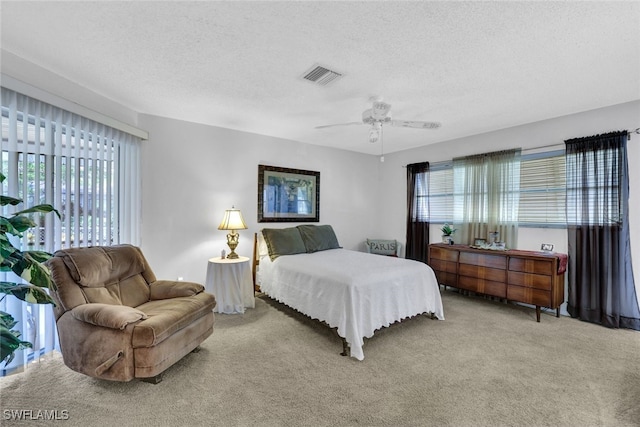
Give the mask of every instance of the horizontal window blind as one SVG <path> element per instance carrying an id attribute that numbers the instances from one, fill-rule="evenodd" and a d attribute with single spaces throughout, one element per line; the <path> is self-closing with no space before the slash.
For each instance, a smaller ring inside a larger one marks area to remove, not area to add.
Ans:
<path id="1" fill-rule="evenodd" d="M 556 151 L 527 156 L 523 156 L 521 164 L 519 223 L 523 226 L 566 226 L 565 202 L 566 190 L 566 172 L 564 150 Z"/>
<path id="2" fill-rule="evenodd" d="M 450 163 L 440 163 L 432 165 L 429 174 L 429 205 L 430 211 L 427 215 L 430 222 L 441 223 L 449 223 L 453 222 L 453 170 Z"/>
<path id="3" fill-rule="evenodd" d="M 520 226 L 529 227 L 566 227 L 565 199 L 566 191 L 566 171 L 564 150 L 553 151 L 522 155 L 520 166 L 520 186 L 518 220 Z M 452 162 L 431 163 L 429 175 L 429 207 L 430 211 L 426 214 L 432 223 L 451 223 L 462 218 L 462 210 L 461 197 L 455 197 L 454 182 L 463 182 L 463 171 L 454 172 Z M 479 208 L 487 205 L 479 200 Z"/>

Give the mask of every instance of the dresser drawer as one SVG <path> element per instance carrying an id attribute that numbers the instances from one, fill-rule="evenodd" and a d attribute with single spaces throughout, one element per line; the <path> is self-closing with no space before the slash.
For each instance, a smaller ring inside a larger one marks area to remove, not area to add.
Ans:
<path id="1" fill-rule="evenodd" d="M 551 290 L 552 284 L 552 276 L 519 272 L 515 271 L 508 271 L 508 284 L 545 290 Z"/>
<path id="2" fill-rule="evenodd" d="M 453 286 L 453 287 L 457 286 L 457 275 L 454 273 L 447 272 L 443 271 L 434 270 L 438 283 L 444 285 Z"/>
<path id="3" fill-rule="evenodd" d="M 532 259 L 523 258 L 511 256 L 509 259 L 509 270 L 530 273 L 546 275 L 550 276 L 554 274 L 554 260 Z"/>
<path id="4" fill-rule="evenodd" d="M 460 276 L 467 276 L 482 279 L 501 282 L 505 282 L 507 278 L 506 274 L 506 270 L 500 269 L 491 268 L 468 264 L 460 264 L 458 272 Z"/>
<path id="5" fill-rule="evenodd" d="M 429 264 L 433 270 L 437 270 L 450 273 L 457 273 L 457 263 L 455 262 L 438 259 L 431 258 Z"/>
<path id="6" fill-rule="evenodd" d="M 505 282 L 498 282 L 465 276 L 458 276 L 458 288 L 465 289 L 474 292 L 504 298 L 506 297 L 506 290 L 507 286 Z"/>
<path id="7" fill-rule="evenodd" d="M 549 307 L 553 309 L 558 307 L 551 300 L 551 292 L 533 288 L 517 286 L 509 286 L 507 290 L 507 299 L 539 306 Z"/>
<path id="8" fill-rule="evenodd" d="M 458 261 L 458 251 L 456 250 L 447 249 L 431 246 L 429 249 L 429 255 L 430 259 L 438 259 L 446 261 L 449 261 L 457 263 Z"/>
<path id="9" fill-rule="evenodd" d="M 474 265 L 494 268 L 499 269 L 506 269 L 507 265 L 507 257 L 500 255 L 493 255 L 476 252 L 460 252 L 460 264 L 469 264 Z"/>

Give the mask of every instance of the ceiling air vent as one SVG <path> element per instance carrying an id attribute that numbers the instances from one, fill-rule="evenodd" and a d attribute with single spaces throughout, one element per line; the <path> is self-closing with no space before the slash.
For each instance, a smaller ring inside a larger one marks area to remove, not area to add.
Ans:
<path id="1" fill-rule="evenodd" d="M 342 74 L 324 67 L 315 64 L 312 68 L 303 75 L 303 79 L 324 86 L 328 84 L 342 76 Z"/>

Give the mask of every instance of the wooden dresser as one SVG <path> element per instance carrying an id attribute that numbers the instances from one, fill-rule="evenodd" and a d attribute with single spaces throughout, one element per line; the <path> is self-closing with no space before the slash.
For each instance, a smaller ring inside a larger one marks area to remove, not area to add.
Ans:
<path id="1" fill-rule="evenodd" d="M 512 301 L 536 305 L 536 319 L 540 323 L 540 307 L 548 307 L 555 310 L 558 317 L 560 312 L 559 306 L 564 302 L 564 273 L 566 266 L 566 254 L 560 254 L 513 250 L 499 251 L 475 249 L 465 245 L 450 245 L 437 243 L 429 245 L 429 264 L 433 269 L 440 284 Z"/>

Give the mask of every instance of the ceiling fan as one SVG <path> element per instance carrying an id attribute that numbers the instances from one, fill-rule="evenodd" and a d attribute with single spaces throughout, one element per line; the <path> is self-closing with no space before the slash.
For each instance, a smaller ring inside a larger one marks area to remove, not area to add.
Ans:
<path id="1" fill-rule="evenodd" d="M 388 124 L 392 126 L 425 129 L 437 129 L 442 125 L 437 122 L 418 121 L 398 120 L 392 120 L 389 114 L 391 105 L 379 100 L 373 100 L 372 108 L 365 110 L 362 114 L 362 122 L 354 122 L 317 126 L 316 129 L 320 129 L 339 126 L 358 125 L 363 124 L 372 126 L 369 135 L 369 141 L 373 143 L 377 142 L 381 132 L 383 124 Z"/>

